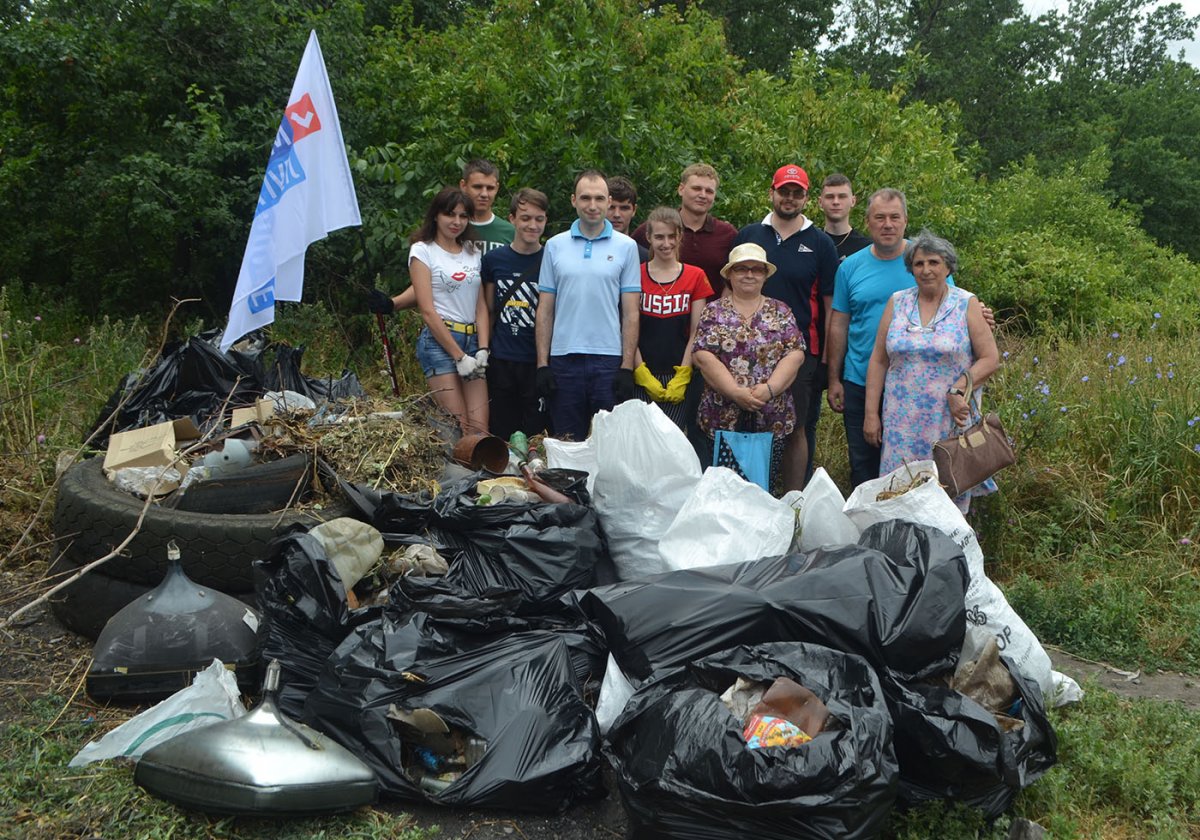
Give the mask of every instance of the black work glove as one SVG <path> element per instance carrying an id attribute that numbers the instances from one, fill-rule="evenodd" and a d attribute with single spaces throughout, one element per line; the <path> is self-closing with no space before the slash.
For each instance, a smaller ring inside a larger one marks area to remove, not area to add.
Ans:
<path id="1" fill-rule="evenodd" d="M 613 386 L 614 403 L 618 404 L 635 397 L 635 388 L 633 372 L 631 369 L 619 368 L 614 375 Z"/>
<path id="2" fill-rule="evenodd" d="M 543 366 L 536 369 L 536 391 L 538 396 L 547 399 L 553 396 L 557 389 L 555 378 L 551 369 L 549 366 Z"/>
<path id="3" fill-rule="evenodd" d="M 394 311 L 394 303 L 391 297 L 384 292 L 376 288 L 372 288 L 368 295 L 367 304 L 369 312 L 377 314 L 392 314 Z"/>

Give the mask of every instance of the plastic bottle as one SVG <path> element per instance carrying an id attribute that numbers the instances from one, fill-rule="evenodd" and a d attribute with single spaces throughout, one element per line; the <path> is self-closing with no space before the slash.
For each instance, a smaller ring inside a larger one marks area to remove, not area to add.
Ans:
<path id="1" fill-rule="evenodd" d="M 521 460 L 527 460 L 529 452 L 529 446 L 527 437 L 523 432 L 518 430 L 511 435 L 508 444 L 509 448 L 519 456 Z"/>

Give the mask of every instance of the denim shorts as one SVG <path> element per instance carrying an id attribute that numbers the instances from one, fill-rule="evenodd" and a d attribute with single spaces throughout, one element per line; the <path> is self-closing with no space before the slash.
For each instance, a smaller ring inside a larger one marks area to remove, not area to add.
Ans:
<path id="1" fill-rule="evenodd" d="M 426 378 L 457 372 L 456 359 L 450 356 L 432 335 L 427 326 L 419 333 L 416 345 L 416 356 Z M 462 350 L 468 354 L 474 355 L 478 348 L 477 336 L 451 331 L 451 335 Z"/>

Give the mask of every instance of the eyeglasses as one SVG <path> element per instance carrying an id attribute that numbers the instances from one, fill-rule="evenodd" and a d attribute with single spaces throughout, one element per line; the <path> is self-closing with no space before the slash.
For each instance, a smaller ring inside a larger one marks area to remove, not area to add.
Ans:
<path id="1" fill-rule="evenodd" d="M 935 332 L 937 325 L 950 314 L 949 310 L 943 311 L 939 304 L 939 310 L 935 315 L 928 325 L 923 325 L 917 320 L 913 318 L 919 319 L 919 310 L 916 306 L 907 314 L 908 324 L 905 330 L 910 333 L 930 334 Z"/>
<path id="2" fill-rule="evenodd" d="M 767 275 L 767 267 L 759 265 L 749 265 L 739 264 L 733 266 L 729 269 L 730 273 L 763 275 Z"/>
<path id="3" fill-rule="evenodd" d="M 800 199 L 805 197 L 808 191 L 803 188 L 796 186 L 783 186 L 773 189 L 777 194 L 783 198 L 788 199 Z"/>

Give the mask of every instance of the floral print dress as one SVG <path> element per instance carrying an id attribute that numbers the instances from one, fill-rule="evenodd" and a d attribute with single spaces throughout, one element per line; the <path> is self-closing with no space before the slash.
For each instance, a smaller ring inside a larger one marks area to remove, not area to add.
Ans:
<path id="1" fill-rule="evenodd" d="M 737 311 L 730 296 L 708 303 L 699 322 L 692 352 L 704 350 L 712 353 L 728 369 L 739 386 L 750 387 L 766 381 L 783 358 L 793 351 L 807 349 L 790 308 L 782 302 L 768 297 L 754 315 L 745 320 Z M 717 430 L 736 430 L 742 408 L 706 384 L 698 409 L 698 425 L 710 437 Z M 763 407 L 758 418 L 758 428 L 746 431 L 769 431 L 780 437 L 791 433 L 795 426 L 795 410 L 789 388 L 784 390 Z"/>
<path id="2" fill-rule="evenodd" d="M 907 462 L 930 459 L 933 445 L 958 429 L 949 411 L 947 392 L 955 380 L 970 367 L 974 359 L 967 321 L 967 309 L 972 294 L 956 287 L 947 287 L 947 292 L 929 325 L 921 325 L 916 287 L 893 293 L 893 317 L 886 336 L 886 347 L 889 363 L 885 381 L 881 419 L 883 429 L 880 474 L 885 475 Z M 970 498 L 995 492 L 997 488 L 992 478 L 954 500 L 965 511 Z M 972 423 L 979 419 L 972 402 Z M 975 393 L 977 400 L 983 391 L 980 387 Z"/>

